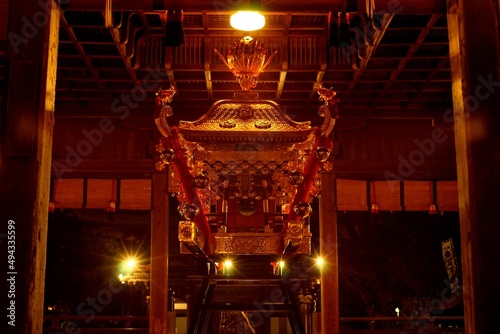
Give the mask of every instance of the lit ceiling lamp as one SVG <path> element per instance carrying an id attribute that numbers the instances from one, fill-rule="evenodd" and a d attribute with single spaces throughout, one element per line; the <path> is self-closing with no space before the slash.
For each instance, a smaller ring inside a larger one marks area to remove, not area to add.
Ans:
<path id="1" fill-rule="evenodd" d="M 265 23 L 265 17 L 256 10 L 260 8 L 260 1 L 251 0 L 249 7 L 244 10 L 241 10 L 231 16 L 230 21 L 230 25 L 235 29 L 245 31 L 253 31 L 258 30 L 264 27 Z"/>

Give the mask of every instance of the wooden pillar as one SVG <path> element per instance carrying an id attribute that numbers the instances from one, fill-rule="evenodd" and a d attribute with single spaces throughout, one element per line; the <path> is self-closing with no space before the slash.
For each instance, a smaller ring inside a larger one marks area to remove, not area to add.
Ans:
<path id="1" fill-rule="evenodd" d="M 312 334 L 322 334 L 321 327 L 321 312 L 314 312 L 312 315 Z"/>
<path id="2" fill-rule="evenodd" d="M 338 256 L 337 231 L 336 195 L 335 188 L 335 174 L 331 173 L 322 173 L 321 180 L 321 186 L 322 190 L 320 200 L 320 254 L 324 260 L 324 266 L 321 272 L 321 323 L 322 333 L 335 334 L 339 334 L 339 317 Z"/>
<path id="3" fill-rule="evenodd" d="M 305 332 L 304 334 L 312 334 L 312 312 L 311 308 L 312 308 L 313 297 L 310 295 L 303 295 L 301 292 L 298 296 L 298 301 L 300 312 L 301 318 L 304 326 Z M 303 293 L 307 293 L 309 292 L 305 292 Z"/>
<path id="4" fill-rule="evenodd" d="M 11 258 L 7 267 L 7 308 L 7 333 L 42 333 L 45 278 L 45 271 L 51 162 L 54 114 L 54 102 L 57 60 L 59 21 L 60 11 L 55 2 L 48 0 L 23 2 L 11 0 L 9 4 L 7 44 L 7 74 L 8 90 L 5 103 L 1 105 L 1 139 L 0 182 L 3 194 L 1 204 L 2 231 L 6 231 L 9 225 L 8 231 Z M 2 239 L 2 248 L 7 250 L 7 239 Z M 8 292 L 15 290 L 15 295 Z"/>
<path id="5" fill-rule="evenodd" d="M 169 217 L 168 173 L 153 173 L 152 192 L 151 236 L 151 260 L 150 283 L 150 315 L 149 334 L 174 334 L 167 331 L 168 326 L 168 305 L 169 301 L 168 288 L 168 273 Z"/>
<path id="6" fill-rule="evenodd" d="M 498 133 L 500 126 L 500 67 L 498 67 L 500 56 L 499 8 L 498 1 L 484 0 L 469 1 L 459 0 L 447 0 L 448 14 L 449 46 L 452 80 L 454 112 L 444 115 L 445 121 L 454 122 L 456 150 L 461 238 L 463 293 L 466 333 L 488 333 L 498 331 L 500 324 L 498 320 L 498 303 L 500 297 L 498 264 L 500 260 L 500 248 L 497 243 L 500 238 L 500 226 L 498 217 L 500 216 L 500 137 Z"/>
<path id="7" fill-rule="evenodd" d="M 281 318 L 278 318 L 278 334 L 288 334 L 288 328 L 287 330 L 288 323 L 288 319 L 283 317 L 279 317 Z"/>

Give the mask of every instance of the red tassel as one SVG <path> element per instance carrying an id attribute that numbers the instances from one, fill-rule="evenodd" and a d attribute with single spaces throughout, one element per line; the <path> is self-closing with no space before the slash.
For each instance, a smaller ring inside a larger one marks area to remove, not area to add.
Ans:
<path id="1" fill-rule="evenodd" d="M 177 173 L 186 200 L 189 204 L 193 204 L 200 209 L 198 214 L 193 219 L 194 222 L 205 237 L 205 243 L 204 250 L 206 254 L 211 254 L 212 250 L 215 249 L 216 243 L 215 237 L 211 231 L 208 223 L 208 219 L 205 215 L 202 203 L 194 186 L 194 178 L 190 173 L 188 165 L 178 138 L 178 134 L 174 129 L 171 136 L 166 139 L 167 146 L 175 151 L 176 155 L 172 163 Z"/>
<path id="2" fill-rule="evenodd" d="M 111 201 L 108 205 L 107 209 L 105 210 L 108 212 L 114 213 L 116 210 L 116 203 L 113 201 Z"/>

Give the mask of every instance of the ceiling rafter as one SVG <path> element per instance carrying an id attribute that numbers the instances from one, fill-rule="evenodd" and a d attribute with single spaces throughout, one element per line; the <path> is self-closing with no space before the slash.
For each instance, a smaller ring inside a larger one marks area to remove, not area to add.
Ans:
<path id="1" fill-rule="evenodd" d="M 297 115 L 309 114 L 321 104 L 314 89 L 316 83 L 323 82 L 337 91 L 341 100 L 339 107 L 343 110 L 394 110 L 399 108 L 402 113 L 436 106 L 450 106 L 450 75 L 447 66 L 447 40 L 446 21 L 436 15 L 436 24 L 429 28 L 431 15 L 386 14 L 386 25 L 382 26 L 359 70 L 355 71 L 342 54 L 333 52 L 335 48 L 327 46 L 329 29 L 328 13 L 320 13 L 316 11 L 282 12 L 266 13 L 267 24 L 265 28 L 250 35 L 263 41 L 269 55 L 277 49 L 279 54 L 259 77 L 259 83 L 255 89 L 262 99 L 277 100 Z M 112 97 L 141 87 L 139 81 L 149 66 L 157 68 L 157 59 L 161 56 L 159 76 L 167 74 L 169 82 L 174 84 L 178 92 L 175 96 L 175 104 L 184 106 L 187 113 L 198 114 L 201 109 L 209 107 L 214 100 L 232 98 L 235 90 L 240 90 L 232 74 L 213 52 L 215 47 L 224 55 L 230 46 L 245 35 L 229 28 L 229 11 L 208 10 L 184 12 L 185 44 L 177 48 L 161 47 L 164 24 L 159 11 L 129 12 L 114 12 L 115 27 L 105 28 L 101 12 L 63 12 L 81 48 L 80 52 L 65 29 L 59 30 L 61 34 L 57 102 L 69 101 L 110 104 L 110 97 L 102 94 L 101 83 Z M 148 93 L 144 103 L 150 106 L 154 100 L 154 94 Z M 88 70 L 88 61 L 93 65 L 94 75 Z"/>
<path id="2" fill-rule="evenodd" d="M 383 90 L 379 93 L 376 99 L 377 103 L 382 99 L 383 99 L 387 92 L 394 83 L 407 64 L 415 53 L 420 47 L 424 41 L 426 37 L 433 28 L 436 23 L 440 18 L 442 14 L 433 14 L 430 18 L 425 28 L 421 30 L 419 35 L 415 43 L 411 45 L 405 57 L 400 61 L 398 66 L 396 70 L 392 71 L 389 79 L 384 86 Z"/>
<path id="3" fill-rule="evenodd" d="M 282 95 L 285 83 L 287 73 L 288 69 L 288 52 L 282 52 L 281 59 L 282 59 L 281 68 L 276 96 L 276 100 L 280 100 Z M 288 13 L 285 18 L 283 38 L 282 41 L 281 50 L 288 50 L 289 46 L 288 38 L 289 36 L 289 32 L 292 22 L 292 14 Z"/>
<path id="4" fill-rule="evenodd" d="M 395 14 L 388 14 L 384 16 L 383 23 L 380 30 L 375 37 L 372 46 L 368 45 L 367 48 L 366 56 L 361 62 L 359 70 L 355 71 L 353 80 L 349 86 L 348 91 L 344 94 L 344 98 L 348 99 L 362 76 L 372 56 L 375 52 L 386 32 Z"/>
<path id="5" fill-rule="evenodd" d="M 211 72 L 211 68 L 209 59 L 210 59 L 208 52 L 210 52 L 210 42 L 208 37 L 209 33 L 208 27 L 209 23 L 208 22 L 207 11 L 202 11 L 202 21 L 204 36 L 203 40 L 204 52 L 204 62 L 203 66 L 204 68 L 205 82 L 207 90 L 208 99 L 211 101 L 213 100 L 213 90 Z"/>
<path id="6" fill-rule="evenodd" d="M 424 82 L 418 84 L 417 91 L 409 100 L 409 102 L 411 102 L 422 96 L 423 92 L 423 88 L 424 88 L 426 83 L 430 82 L 449 62 L 449 57 L 447 56 L 443 58 L 442 58 L 436 66 L 434 70 L 431 71 L 427 77 L 426 77 Z M 450 86 L 451 88 L 451 84 L 450 82 Z"/>
<path id="7" fill-rule="evenodd" d="M 91 58 L 87 55 L 82 45 L 79 41 L 73 29 L 69 24 L 63 14 L 60 17 L 60 22 L 67 34 L 68 34 L 71 41 L 74 45 L 82 59 L 86 65 L 88 70 L 91 74 L 99 88 L 107 95 L 105 96 L 111 97 L 104 84 L 100 79 L 100 76 L 98 70 L 94 68 Z"/>
<path id="8" fill-rule="evenodd" d="M 322 84 L 324 75 L 328 67 L 327 58 L 327 42 L 329 31 L 329 27 L 331 22 L 331 18 L 332 12 L 329 12 L 325 27 L 324 28 L 325 33 L 324 33 L 320 50 L 324 50 L 324 52 L 320 52 L 319 57 L 319 61 L 320 69 L 317 74 L 316 79 L 313 85 L 312 90 L 310 94 L 309 99 L 310 100 L 314 99 L 317 95 L 316 88 L 318 85 Z"/>
<path id="9" fill-rule="evenodd" d="M 324 0 L 299 1 L 281 0 L 262 0 L 261 4 L 265 11 L 272 12 L 284 12 L 288 11 L 299 12 L 310 12 L 347 11 L 347 4 L 351 1 L 344 0 L 340 1 Z M 436 0 L 421 0 L 417 1 L 409 0 L 400 0 L 393 2 L 385 0 L 375 0 L 375 6 L 376 10 L 397 11 L 401 13 L 424 14 L 444 13 L 446 10 L 446 5 L 444 1 Z M 132 11 L 136 10 L 151 11 L 155 10 L 155 0 L 145 0 L 141 1 L 131 0 L 123 0 L 113 4 L 113 10 L 120 11 Z M 68 2 L 63 6 L 68 10 L 91 11 L 101 11 L 105 9 L 105 2 L 101 0 L 73 0 Z M 177 6 L 186 11 L 193 11 L 210 10 L 214 11 L 228 10 L 232 10 L 229 5 L 218 8 L 210 1 L 199 0 L 197 1 L 187 1 Z M 358 12 L 366 12 L 366 7 L 363 1 L 358 1 L 355 7 Z"/>
<path id="10" fill-rule="evenodd" d="M 121 41 L 120 31 L 119 29 L 123 22 L 122 21 L 116 26 L 112 26 L 108 28 L 111 36 L 119 53 L 124 64 L 127 70 L 129 76 L 131 80 L 135 83 L 136 87 L 142 86 L 137 78 L 136 72 L 132 69 L 132 65 L 131 60 L 127 55 L 127 50 L 125 46 Z M 121 20 L 123 20 L 123 12 L 121 15 Z"/>

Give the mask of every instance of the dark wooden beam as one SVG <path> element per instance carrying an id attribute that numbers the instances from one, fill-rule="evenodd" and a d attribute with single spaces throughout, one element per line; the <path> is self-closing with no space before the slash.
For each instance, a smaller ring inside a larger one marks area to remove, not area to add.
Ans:
<path id="1" fill-rule="evenodd" d="M 114 26 L 108 28 L 117 49 L 132 81 L 135 83 L 136 87 L 141 87 L 140 82 L 137 78 L 136 72 L 132 68 L 130 57 L 127 56 L 127 52 L 126 47 L 121 41 L 120 30 Z"/>
<path id="2" fill-rule="evenodd" d="M 203 41 L 204 53 L 204 61 L 203 65 L 205 78 L 205 82 L 208 99 L 211 100 L 213 99 L 213 89 L 211 73 L 211 65 L 210 63 L 211 55 L 214 51 L 213 52 L 213 47 L 210 42 L 210 38 L 208 36 L 208 24 L 209 26 L 207 12 L 202 10 L 202 20 L 204 35 Z"/>
<path id="3" fill-rule="evenodd" d="M 439 72 L 443 70 L 444 66 L 446 66 L 449 62 L 449 57 L 443 57 L 439 62 L 434 69 L 432 69 L 427 77 L 426 77 L 424 82 L 417 83 L 417 92 L 413 94 L 412 95 L 409 100 L 411 102 L 416 100 L 422 96 L 424 92 L 425 84 L 431 81 Z M 440 88 L 435 90 L 437 92 L 446 92 Z M 429 92 L 431 90 L 425 90 L 425 92 Z M 451 82 L 450 85 L 451 87 Z"/>
<path id="4" fill-rule="evenodd" d="M 342 0 L 316 0 L 304 2 L 299 2 L 284 0 L 265 0 L 261 2 L 263 11 L 270 11 L 306 12 L 351 11 L 366 12 L 366 2 L 363 0 L 359 0 L 348 7 L 348 3 L 352 3 L 352 1 Z M 445 13 L 445 6 L 442 1 L 434 0 L 422 0 L 418 1 L 406 0 L 393 1 L 387 0 L 375 0 L 375 11 L 397 12 L 417 14 Z M 239 8 L 229 1 L 209 2 L 201 0 L 191 0 L 177 3 L 177 7 L 186 11 L 200 11 L 205 10 L 233 12 Z M 152 11 L 156 9 L 154 0 L 141 1 L 129 0 L 123 0 L 113 4 L 113 10 L 118 11 L 128 11 L 141 10 Z M 97 0 L 71 0 L 64 7 L 69 10 L 92 11 L 103 11 L 105 7 L 105 2 Z M 165 5 L 164 8 L 174 7 L 169 1 L 164 1 Z"/>
<path id="5" fill-rule="evenodd" d="M 350 83 L 348 91 L 345 93 L 344 98 L 348 99 L 350 95 L 354 90 L 357 84 L 360 80 L 373 54 L 374 54 L 386 32 L 395 14 L 387 14 L 383 20 L 383 24 L 380 30 L 376 32 L 376 35 L 372 46 L 367 46 L 367 50 L 365 58 L 361 60 L 360 68 L 355 72 L 354 77 L 351 83 Z"/>
<path id="6" fill-rule="evenodd" d="M 150 293 L 149 328 L 151 333 L 157 333 L 174 334 L 173 330 L 168 330 L 170 327 L 167 320 L 169 299 L 168 291 L 169 285 L 168 279 L 169 235 L 169 205 L 168 182 L 168 175 L 165 171 L 164 173 L 154 173 L 152 183 L 152 200 L 151 223 L 151 250 Z"/>
<path id="7" fill-rule="evenodd" d="M 154 165 L 156 161 L 155 159 L 132 160 L 101 159 L 87 160 L 82 160 L 76 167 L 69 167 L 67 161 L 64 159 L 53 160 L 53 168 L 52 169 L 53 177 L 75 178 L 86 177 L 96 177 L 100 176 L 106 178 L 116 178 L 120 177 L 125 178 L 149 178 L 155 172 Z"/>
<path id="8" fill-rule="evenodd" d="M 339 279 L 337 229 L 337 222 L 335 182 L 335 174 L 331 173 L 322 173 L 321 178 L 322 192 L 320 200 L 320 255 L 324 261 L 321 271 L 321 323 L 322 333 L 336 334 L 340 333 L 339 318 L 340 314 L 339 299 Z"/>
<path id="9" fill-rule="evenodd" d="M 339 107 L 340 118 L 347 118 L 416 119 L 425 119 L 434 118 L 438 120 L 443 118 L 446 111 L 446 107 L 438 107 L 427 104 L 421 104 L 415 103 L 406 108 L 402 108 L 398 105 L 391 105 L 387 104 L 379 107 L 358 106 L 350 105 L 346 106 L 341 103 Z M 123 112 L 114 112 L 110 105 L 102 103 L 98 101 L 90 103 L 84 107 L 75 105 L 69 101 L 59 101 L 56 106 L 55 118 L 119 118 L 123 116 Z M 170 120 L 173 124 L 180 119 L 185 120 L 194 120 L 193 117 L 201 117 L 210 107 L 213 102 L 206 100 L 184 100 L 180 102 L 174 101 L 172 105 L 174 113 Z M 298 117 L 319 118 L 317 114 L 318 107 L 322 104 L 318 101 L 314 101 L 307 104 L 300 100 L 285 100 L 280 103 L 281 107 L 286 109 L 288 115 L 294 119 Z M 134 108 L 130 108 L 129 113 L 127 117 L 141 117 L 145 119 L 144 124 L 148 120 L 154 128 L 154 111 L 156 107 L 152 99 L 143 101 L 141 106 Z"/>
<path id="10" fill-rule="evenodd" d="M 412 57 L 422 44 L 429 33 L 442 15 L 440 14 L 435 14 L 431 16 L 431 17 L 427 25 L 420 33 L 415 43 L 411 45 L 405 57 L 400 61 L 396 70 L 392 71 L 389 79 L 384 86 L 383 90 L 377 96 L 375 104 L 379 104 L 381 100 L 383 100 L 388 91 L 392 86 L 398 77 Z"/>
<path id="11" fill-rule="evenodd" d="M 82 59 L 87 66 L 87 70 L 92 74 L 92 76 L 99 88 L 109 96 L 109 93 L 107 93 L 105 85 L 101 81 L 99 76 L 99 72 L 93 66 L 91 58 L 87 55 L 82 45 L 75 34 L 73 29 L 62 14 L 60 20 L 61 25 L 69 36 L 74 45 Z"/>
<path id="12" fill-rule="evenodd" d="M 333 160 L 335 173 L 340 177 L 344 178 L 359 179 L 387 180 L 398 179 L 421 180 L 431 180 L 435 179 L 446 180 L 456 180 L 456 165 L 454 161 L 446 160 L 427 160 L 421 165 L 417 167 L 401 160 L 366 160 L 353 162 L 346 160 Z M 408 161 L 409 157 L 402 157 Z"/>
<path id="13" fill-rule="evenodd" d="M 448 26 L 453 95 L 455 136 L 458 182 L 463 288 L 460 292 L 464 302 L 465 333 L 488 333 L 497 331 L 499 325 L 496 306 L 500 297 L 500 289 L 493 288 L 500 280 L 500 271 L 496 269 L 500 255 L 498 243 L 500 239 L 500 230 L 498 222 L 500 197 L 500 156 L 497 151 L 500 146 L 500 137 L 497 132 L 500 127 L 500 114 L 497 109 L 500 104 L 500 74 L 498 64 L 500 52 L 500 33 L 498 29 L 500 22 L 500 9 L 497 1 L 479 0 L 473 2 L 453 0 L 448 0 Z"/>
<path id="14" fill-rule="evenodd" d="M 282 59 L 281 70 L 279 78 L 278 87 L 276 93 L 276 100 L 280 100 L 282 95 L 285 83 L 287 73 L 289 65 L 288 60 L 288 52 L 282 52 L 281 59 Z M 292 16 L 289 12 L 285 18 L 283 35 L 282 42 L 281 50 L 289 50 L 289 44 L 288 39 L 289 31 L 292 21 Z"/>
<path id="15" fill-rule="evenodd" d="M 0 1 L 0 41 L 6 41 L 7 39 L 7 29 L 9 18 L 9 1 Z"/>
<path id="16" fill-rule="evenodd" d="M 7 309 L 4 327 L 5 333 L 42 333 L 44 306 L 44 297 L 50 179 L 50 172 L 54 118 L 54 94 L 55 90 L 60 11 L 55 1 L 23 2 L 13 0 L 9 2 L 8 32 L 11 38 L 7 52 L 8 84 L 7 103 L 1 103 L 2 126 L 0 135 L 2 139 L 0 173 L 0 182 L 4 196 L 0 206 L 0 215 L 3 221 L 4 231 L 8 232 L 9 258 L 5 257 L 7 281 L 4 286 L 8 288 L 5 292 Z M 2 244 L 7 256 L 7 239 L 3 239 Z M 37 21 L 29 21 L 34 17 Z"/>

